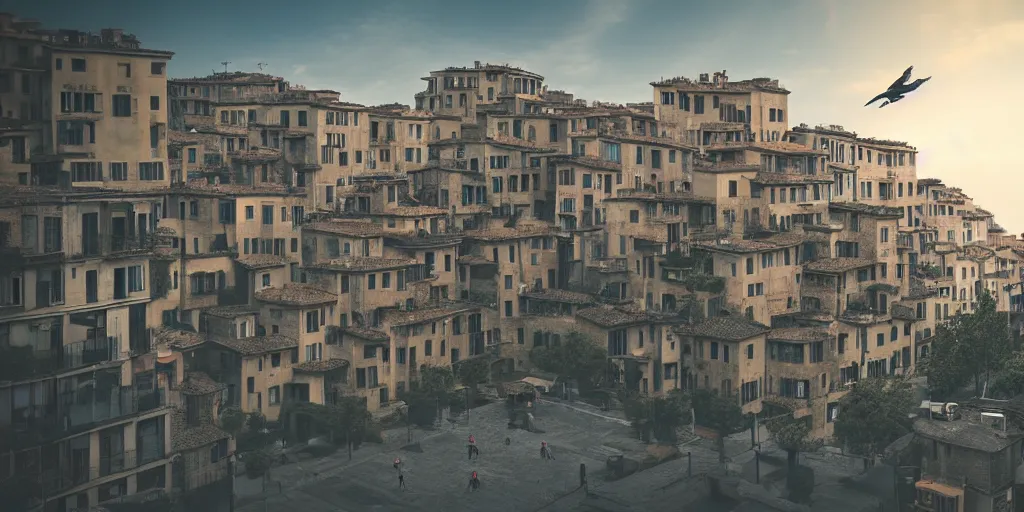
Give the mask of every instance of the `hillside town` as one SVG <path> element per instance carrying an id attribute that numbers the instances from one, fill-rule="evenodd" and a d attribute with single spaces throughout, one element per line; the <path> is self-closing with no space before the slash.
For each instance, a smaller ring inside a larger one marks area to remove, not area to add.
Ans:
<path id="1" fill-rule="evenodd" d="M 360 410 L 371 422 L 399 414 L 430 371 L 475 366 L 485 371 L 466 386 L 521 390 L 509 383 L 555 382 L 550 401 L 582 400 L 584 389 L 535 354 L 588 339 L 608 368 L 595 386 L 648 400 L 704 392 L 747 416 L 800 422 L 808 440 L 835 446 L 844 397 L 866 381 L 918 378 L 943 325 L 993 304 L 1012 343 L 1019 342 L 1024 241 L 1005 230 L 960 187 L 917 173 L 917 147 L 835 125 L 810 126 L 790 117 L 789 92 L 777 78 L 731 78 L 726 70 L 650 82 L 651 102 L 620 104 L 584 100 L 549 86 L 539 71 L 479 61 L 427 72 L 411 104 L 361 105 L 332 90 L 311 90 L 268 73 L 226 70 L 203 77 L 175 77 L 172 51 L 151 49 L 125 30 L 55 30 L 0 13 L 0 488 L 15 510 L 84 510 L 154 492 L 213 510 L 234 510 L 232 488 L 244 429 L 308 441 L 319 428 L 301 413 L 308 404 Z M 929 510 L 1000 510 L 1010 502 L 1022 438 L 1008 430 L 969 420 L 966 410 L 957 420 L 917 419 L 911 432 L 920 447 L 919 473 L 906 500 L 954 506 Z M 959 464 L 950 451 L 992 454 L 984 485 Z M 247 419 L 245 427 L 228 426 L 227 413 Z"/>

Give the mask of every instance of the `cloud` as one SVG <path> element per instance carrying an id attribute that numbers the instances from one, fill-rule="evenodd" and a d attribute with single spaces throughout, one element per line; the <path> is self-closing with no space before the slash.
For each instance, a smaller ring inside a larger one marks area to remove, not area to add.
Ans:
<path id="1" fill-rule="evenodd" d="M 292 69 L 292 76 L 300 76 L 306 73 L 307 69 L 307 65 L 295 65 Z"/>

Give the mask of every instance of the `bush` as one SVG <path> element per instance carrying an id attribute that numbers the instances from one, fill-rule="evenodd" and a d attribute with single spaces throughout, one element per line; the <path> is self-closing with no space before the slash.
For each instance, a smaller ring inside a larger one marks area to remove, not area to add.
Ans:
<path id="1" fill-rule="evenodd" d="M 249 453 L 245 456 L 244 460 L 246 475 L 251 479 L 255 479 L 264 476 L 271 467 L 273 462 L 273 458 L 269 452 L 263 448 Z"/>

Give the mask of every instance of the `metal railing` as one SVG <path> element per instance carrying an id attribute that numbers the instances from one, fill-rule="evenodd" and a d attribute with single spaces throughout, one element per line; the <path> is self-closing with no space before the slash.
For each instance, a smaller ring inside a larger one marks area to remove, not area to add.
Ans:
<path id="1" fill-rule="evenodd" d="M 131 470 L 143 465 L 165 458 L 164 446 L 158 445 L 156 449 L 139 451 L 135 450 L 127 450 L 121 453 L 107 456 L 100 456 L 99 465 L 91 468 L 86 463 L 73 464 L 43 473 L 42 477 L 44 490 L 49 494 L 56 494 L 100 478 Z"/>
<path id="2" fill-rule="evenodd" d="M 69 369 L 118 360 L 120 355 L 118 339 L 111 336 L 98 339 L 92 339 L 75 342 L 64 346 L 62 364 L 63 369 Z"/>

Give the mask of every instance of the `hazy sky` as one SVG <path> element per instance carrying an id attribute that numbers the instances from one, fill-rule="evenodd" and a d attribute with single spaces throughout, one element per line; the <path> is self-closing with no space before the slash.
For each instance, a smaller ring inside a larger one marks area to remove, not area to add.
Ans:
<path id="1" fill-rule="evenodd" d="M 0 0 L 0 9 L 43 21 L 46 25 L 91 30 L 116 26 L 136 34 L 146 47 L 176 51 L 169 73 L 176 77 L 208 74 L 228 60 L 232 70 L 255 70 L 258 62 L 268 63 L 267 71 L 311 87 L 341 90 L 344 100 L 368 104 L 397 102 L 413 104 L 413 94 L 426 87 L 419 78 L 448 65 L 472 65 L 473 61 L 512 63 L 544 75 L 550 88 L 567 90 L 582 98 L 616 102 L 653 101 L 649 82 L 664 77 L 726 70 L 732 80 L 761 76 L 776 77 L 791 90 L 789 118 L 795 123 L 838 124 L 861 135 L 908 141 L 919 149 L 919 177 L 937 177 L 966 191 L 1012 233 L 1024 232 L 1024 173 L 1007 148 L 1024 142 L 1018 129 L 1024 110 L 1018 97 L 1024 90 L 1024 0 L 613 0 L 519 0 L 512 2 L 453 0 L 273 0 L 183 0 L 135 3 L 118 0 L 79 2 Z M 862 107 L 866 101 L 883 90 L 911 64 L 917 77 L 934 76 L 918 92 L 885 109 Z M 1010 102 L 989 105 L 979 100 L 1001 97 Z"/>

